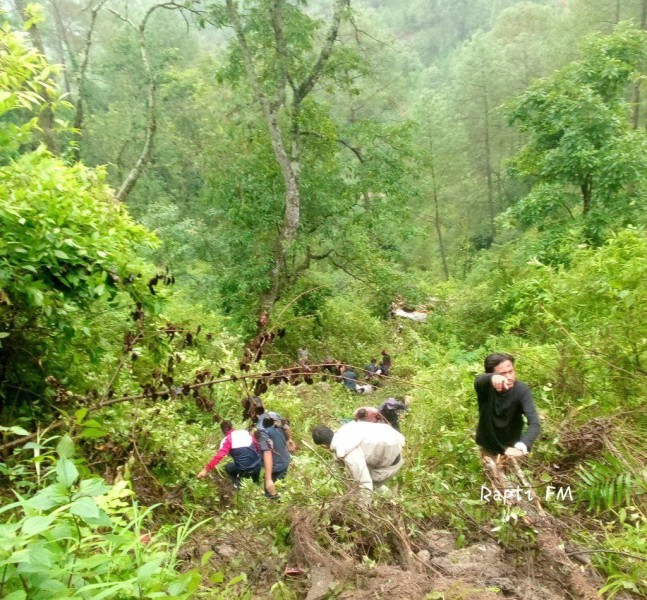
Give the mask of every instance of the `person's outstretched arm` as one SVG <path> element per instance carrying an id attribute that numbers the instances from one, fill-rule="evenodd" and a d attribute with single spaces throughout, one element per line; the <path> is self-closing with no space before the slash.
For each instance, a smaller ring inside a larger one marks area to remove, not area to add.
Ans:
<path id="1" fill-rule="evenodd" d="M 197 475 L 198 478 L 203 478 L 221 462 L 221 461 L 230 451 L 232 447 L 232 442 L 231 433 L 228 433 L 222 442 L 218 451 L 211 460 Z"/>
<path id="2" fill-rule="evenodd" d="M 274 496 L 276 495 L 276 489 L 272 478 L 273 462 L 272 454 L 272 450 L 264 450 L 263 453 L 264 479 L 264 483 L 266 491 L 271 495 Z"/>

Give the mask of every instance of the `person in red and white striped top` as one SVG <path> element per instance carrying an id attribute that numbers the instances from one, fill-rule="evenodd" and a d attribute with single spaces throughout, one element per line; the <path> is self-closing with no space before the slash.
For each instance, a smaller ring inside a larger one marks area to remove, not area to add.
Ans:
<path id="1" fill-rule="evenodd" d="M 221 424 L 221 429 L 225 436 L 221 443 L 218 451 L 211 460 L 198 474 L 197 478 L 203 478 L 220 463 L 223 458 L 228 455 L 232 457 L 233 461 L 225 465 L 225 470 L 236 488 L 240 487 L 240 478 L 250 478 L 257 484 L 262 466 L 260 447 L 255 438 L 246 430 L 234 430 L 232 423 L 224 420 Z"/>

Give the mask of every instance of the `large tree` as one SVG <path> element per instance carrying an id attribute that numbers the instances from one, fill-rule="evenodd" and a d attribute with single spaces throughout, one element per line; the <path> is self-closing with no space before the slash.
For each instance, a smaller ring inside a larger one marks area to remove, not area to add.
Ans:
<path id="1" fill-rule="evenodd" d="M 228 22 L 234 28 L 240 56 L 252 91 L 265 121 L 275 158 L 283 178 L 285 189 L 284 218 L 275 242 L 269 289 L 263 294 L 262 307 L 270 311 L 280 292 L 281 277 L 284 270 L 287 250 L 297 237 L 301 212 L 301 194 L 300 185 L 302 141 L 302 114 L 304 103 L 315 87 L 325 78 L 342 19 L 349 6 L 349 0 L 335 0 L 331 20 L 319 51 L 315 51 L 315 35 L 319 28 L 317 22 L 284 0 L 251 2 L 244 13 L 236 0 L 226 0 L 226 14 Z"/>
<path id="2" fill-rule="evenodd" d="M 575 219 L 579 213 L 585 217 L 614 209 L 615 201 L 626 194 L 627 186 L 644 180 L 646 175 L 645 160 L 647 141 L 644 131 L 632 129 L 629 118 L 630 110 L 625 98 L 628 87 L 647 52 L 647 39 L 644 32 L 627 26 L 619 26 L 612 35 L 591 37 L 582 47 L 582 58 L 562 68 L 549 77 L 538 81 L 511 106 L 510 118 L 527 136 L 526 145 L 514 159 L 513 168 L 517 174 L 531 178 L 534 183 L 532 193 L 515 207 L 514 213 L 527 223 L 539 223 L 548 216 L 563 213 Z"/>

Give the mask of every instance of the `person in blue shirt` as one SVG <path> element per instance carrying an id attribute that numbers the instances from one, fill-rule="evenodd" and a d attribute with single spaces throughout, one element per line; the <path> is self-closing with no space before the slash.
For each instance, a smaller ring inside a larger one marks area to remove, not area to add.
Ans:
<path id="1" fill-rule="evenodd" d="M 340 368 L 340 378 L 342 382 L 346 388 L 353 392 L 357 391 L 357 374 L 348 366 L 345 365 Z"/>
<path id="2" fill-rule="evenodd" d="M 277 412 L 266 412 L 260 397 L 255 396 L 243 399 L 243 406 L 247 411 L 247 415 L 256 426 L 258 440 L 260 447 L 265 473 L 264 480 L 266 497 L 277 500 L 279 496 L 276 491 L 275 482 L 286 477 L 291 460 L 291 453 L 295 451 L 296 447 L 290 436 L 289 424 Z"/>
<path id="3" fill-rule="evenodd" d="M 371 358 L 369 364 L 364 367 L 364 370 L 366 374 L 366 379 L 370 379 L 378 373 L 379 369 L 376 358 Z"/>
<path id="4" fill-rule="evenodd" d="M 260 433 L 259 442 L 265 469 L 265 496 L 272 499 L 279 498 L 274 483 L 286 477 L 291 460 L 290 449 L 295 447 L 289 436 L 289 427 L 277 412 L 266 412 L 259 416 L 257 422 L 257 428 Z"/>

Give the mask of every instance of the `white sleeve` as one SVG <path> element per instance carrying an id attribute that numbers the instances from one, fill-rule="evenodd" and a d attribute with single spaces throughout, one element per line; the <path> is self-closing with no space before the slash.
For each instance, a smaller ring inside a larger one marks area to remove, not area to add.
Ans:
<path id="1" fill-rule="evenodd" d="M 515 443 L 514 448 L 520 450 L 524 453 L 524 455 L 528 454 L 528 450 L 526 445 L 524 442 L 518 441 L 520 442 Z"/>
<path id="2" fill-rule="evenodd" d="M 363 451 L 360 447 L 357 447 L 343 457 L 345 463 L 349 469 L 354 480 L 359 483 L 361 487 L 371 491 L 373 490 L 373 484 Z"/>

